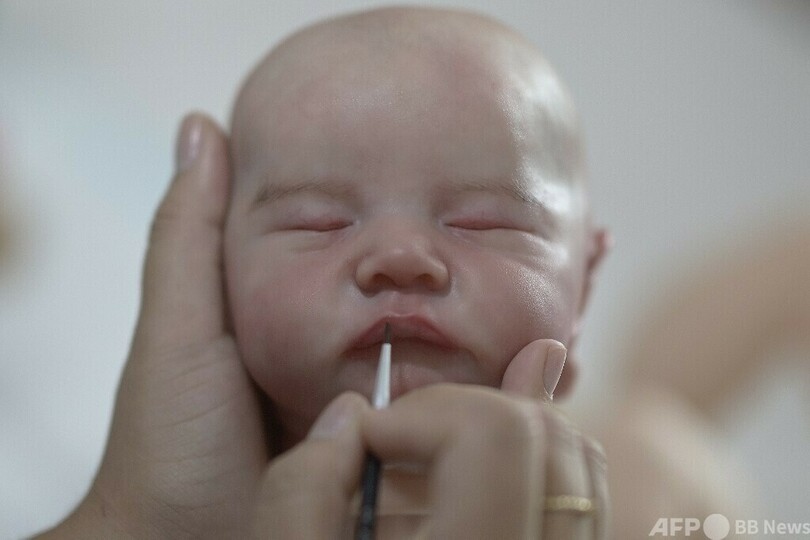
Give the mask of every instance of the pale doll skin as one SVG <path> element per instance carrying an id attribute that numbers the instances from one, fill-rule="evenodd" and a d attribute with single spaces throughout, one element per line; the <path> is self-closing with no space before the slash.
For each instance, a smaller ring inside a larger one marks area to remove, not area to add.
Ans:
<path id="1" fill-rule="evenodd" d="M 301 440 L 320 411 L 339 394 L 352 389 L 370 397 L 379 346 L 354 347 L 356 338 L 382 319 L 391 319 L 393 332 L 392 398 L 432 382 L 458 382 L 498 387 L 509 361 L 530 341 L 549 337 L 569 345 L 576 336 L 593 269 L 603 254 L 604 232 L 591 228 L 583 186 L 584 168 L 575 110 L 559 79 L 533 45 L 511 30 L 478 15 L 432 10 L 404 10 L 393 8 L 338 18 L 309 27 L 283 42 L 251 73 L 234 106 L 231 143 L 234 177 L 225 234 L 225 268 L 231 318 L 241 356 L 252 377 L 273 403 L 285 447 Z M 402 338 L 404 326 L 432 326 L 442 339 Z"/>

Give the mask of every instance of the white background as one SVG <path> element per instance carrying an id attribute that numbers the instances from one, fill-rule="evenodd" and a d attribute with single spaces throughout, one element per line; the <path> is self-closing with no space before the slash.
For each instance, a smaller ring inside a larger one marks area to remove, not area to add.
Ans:
<path id="1" fill-rule="evenodd" d="M 343 0 L 261 1 L 0 1 L 0 210 L 10 212 L 17 243 L 7 265 L 0 267 L 0 538 L 29 534 L 60 519 L 84 493 L 100 459 L 114 395 L 136 313 L 141 262 L 149 220 L 170 176 L 174 133 L 183 113 L 200 108 L 226 123 L 234 94 L 243 76 L 268 48 L 286 34 L 321 17 L 379 3 Z M 671 279 L 726 241 L 739 240 L 740 231 L 805 212 L 810 199 L 810 2 L 693 0 L 689 1 L 502 0 L 444 3 L 488 12 L 526 34 L 544 50 L 568 83 L 580 107 L 588 139 L 594 205 L 598 220 L 612 228 L 618 243 L 599 280 L 582 345 L 584 376 L 572 403 L 585 411 L 611 398 L 611 376 L 634 325 Z M 786 375 L 766 376 L 749 405 L 728 418 L 722 431 L 739 458 L 749 464 L 768 510 L 762 518 L 810 521 L 809 472 L 805 460 L 810 431 L 802 388 Z"/>

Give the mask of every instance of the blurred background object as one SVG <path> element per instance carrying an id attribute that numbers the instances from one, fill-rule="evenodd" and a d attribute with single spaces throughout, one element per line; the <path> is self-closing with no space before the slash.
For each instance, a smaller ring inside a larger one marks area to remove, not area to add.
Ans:
<path id="1" fill-rule="evenodd" d="M 174 132 L 185 111 L 203 109 L 226 125 L 235 90 L 250 67 L 281 37 L 318 18 L 382 3 L 356 0 L 302 0 L 298 2 L 179 0 L 37 2 L 0 0 L 0 109 L 5 143 L 1 193 L 13 205 L 11 229 L 21 244 L 12 272 L 0 273 L 0 538 L 19 537 L 57 521 L 82 497 L 101 456 L 117 382 L 129 344 L 137 306 L 140 270 L 149 221 L 170 176 Z M 664 293 L 730 246 L 743 245 L 757 234 L 807 215 L 810 201 L 810 3 L 800 0 L 749 1 L 695 0 L 685 2 L 618 0 L 608 3 L 574 0 L 470 2 L 441 2 L 491 14 L 525 34 L 543 50 L 568 83 L 580 109 L 587 137 L 595 218 L 612 229 L 617 244 L 601 273 L 577 354 L 583 359 L 579 384 L 566 406 L 598 425 L 609 425 L 626 397 L 623 381 L 635 353 L 667 349 L 667 342 L 642 340 L 646 318 L 672 302 Z M 762 515 L 729 518 L 810 521 L 805 456 L 810 439 L 805 383 L 789 370 L 767 367 L 792 365 L 799 348 L 769 353 L 764 371 L 738 407 L 718 408 L 705 428 L 743 468 L 763 503 Z M 648 405 L 677 414 L 662 395 Z M 806 288 L 806 277 L 789 276 L 795 289 Z M 701 470 L 695 456 L 691 473 Z"/>
<path id="2" fill-rule="evenodd" d="M 683 261 L 691 261 L 643 311 L 644 318 L 627 336 L 615 406 L 584 414 L 583 421 L 592 423 L 610 456 L 610 478 L 616 507 L 620 509 L 633 508 L 633 512 L 616 511 L 617 538 L 639 538 L 647 535 L 665 507 L 684 516 L 708 516 L 722 508 L 725 515 L 764 519 L 761 514 L 784 484 L 778 480 L 749 473 L 775 470 L 773 460 L 779 458 L 785 470 L 793 469 L 789 484 L 798 495 L 799 503 L 778 508 L 783 521 L 807 523 L 806 497 L 800 487 L 810 484 L 810 468 L 805 463 L 802 441 L 807 439 L 810 409 L 806 400 L 810 372 L 810 213 L 789 217 L 774 209 L 775 216 L 764 222 L 740 223 L 736 239 L 700 253 L 699 261 L 687 253 Z M 748 432 L 775 422 L 761 421 L 762 409 L 774 411 L 782 433 L 758 431 L 763 454 L 743 461 L 735 457 L 729 441 L 737 423 L 745 422 Z M 798 390 L 806 401 L 785 406 L 784 399 Z"/>

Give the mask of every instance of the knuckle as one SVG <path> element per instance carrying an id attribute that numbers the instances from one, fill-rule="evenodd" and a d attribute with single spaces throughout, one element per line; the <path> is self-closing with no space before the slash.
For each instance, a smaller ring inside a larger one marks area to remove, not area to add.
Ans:
<path id="1" fill-rule="evenodd" d="M 367 398 L 366 398 L 361 394 L 355 391 L 345 391 L 336 398 L 345 401 L 347 406 L 358 411 L 362 411 L 370 409 L 370 405 Z"/>
<path id="2" fill-rule="evenodd" d="M 488 403 L 484 404 L 478 415 L 481 421 L 489 427 L 486 431 L 488 437 L 493 437 L 501 441 L 505 445 L 512 445 L 518 442 L 532 441 L 539 438 L 542 432 L 542 424 L 534 404 L 517 400 L 503 399 L 499 396 L 492 396 Z"/>
<path id="3" fill-rule="evenodd" d="M 313 440 L 300 443 L 300 445 L 275 459 L 267 469 L 262 479 L 260 491 L 262 500 L 268 504 L 281 500 L 287 503 L 291 501 L 303 501 L 317 496 L 330 488 L 340 484 L 338 456 L 327 440 Z"/>
<path id="4" fill-rule="evenodd" d="M 577 451 L 582 449 L 583 445 L 583 436 L 580 430 L 575 426 L 571 420 L 555 407 L 549 406 L 545 406 L 543 412 L 544 419 L 547 432 L 547 436 L 551 444 L 563 448 L 567 451 Z"/>
<path id="5" fill-rule="evenodd" d="M 583 440 L 586 458 L 595 470 L 601 473 L 606 472 L 608 466 L 607 459 L 607 455 L 601 443 L 591 437 L 585 436 Z"/>
<path id="6" fill-rule="evenodd" d="M 259 487 L 257 501 L 265 513 L 275 519 L 287 519 L 290 512 L 299 512 L 303 508 L 321 508 L 326 501 L 347 496 L 343 491 L 340 476 L 340 464 L 335 456 L 337 452 L 322 440 L 301 443 L 301 449 L 294 449 L 276 459 L 265 472 Z"/>
<path id="7" fill-rule="evenodd" d="M 426 386 L 417 389 L 404 395 L 401 399 L 403 401 L 418 401 L 423 400 L 431 403 L 436 401 L 440 404 L 445 403 L 449 404 L 459 399 L 463 399 L 467 393 L 467 389 L 460 384 L 443 382 Z"/>
<path id="8" fill-rule="evenodd" d="M 415 390 L 398 399 L 394 406 L 404 406 L 408 403 L 429 403 L 452 428 L 447 434 L 446 440 L 462 440 L 469 444 L 493 449 L 526 448 L 527 443 L 534 445 L 536 441 L 542 439 L 544 427 L 539 402 L 504 393 L 498 390 L 462 384 L 448 383 L 440 383 Z"/>

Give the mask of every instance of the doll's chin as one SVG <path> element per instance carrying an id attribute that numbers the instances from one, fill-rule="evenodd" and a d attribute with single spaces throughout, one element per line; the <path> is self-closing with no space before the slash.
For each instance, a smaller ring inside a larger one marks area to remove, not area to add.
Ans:
<path id="1" fill-rule="evenodd" d="M 422 365 L 423 364 L 401 363 L 397 365 L 392 365 L 391 382 L 391 399 L 393 400 L 405 394 L 414 390 L 435 384 L 444 383 L 460 383 L 469 381 L 462 380 L 434 367 Z"/>
<path id="2" fill-rule="evenodd" d="M 457 349 L 453 350 L 437 346 L 430 343 L 415 340 L 408 342 L 395 343 L 392 349 L 390 396 L 392 400 L 416 389 L 439 383 L 453 383 L 482 384 L 477 364 L 471 354 L 467 350 Z M 353 351 L 347 356 L 344 374 L 348 386 L 368 397 L 372 395 L 378 361 L 379 348 L 374 347 Z"/>

